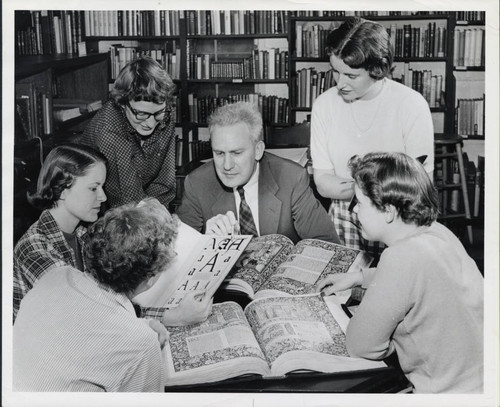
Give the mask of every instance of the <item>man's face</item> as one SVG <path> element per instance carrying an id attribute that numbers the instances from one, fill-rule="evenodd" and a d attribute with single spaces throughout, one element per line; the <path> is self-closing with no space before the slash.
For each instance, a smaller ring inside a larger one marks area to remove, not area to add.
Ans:
<path id="1" fill-rule="evenodd" d="M 265 147 L 262 141 L 255 143 L 251 137 L 249 128 L 244 122 L 227 126 L 215 126 L 211 134 L 211 142 L 216 172 L 222 183 L 227 187 L 231 188 L 246 184 L 254 173 L 258 161 L 262 157 Z"/>

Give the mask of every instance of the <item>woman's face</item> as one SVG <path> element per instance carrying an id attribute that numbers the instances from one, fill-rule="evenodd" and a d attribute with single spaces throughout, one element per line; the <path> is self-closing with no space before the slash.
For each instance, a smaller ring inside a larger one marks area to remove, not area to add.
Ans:
<path id="1" fill-rule="evenodd" d="M 125 108 L 126 116 L 133 128 L 142 136 L 147 136 L 151 135 L 158 124 L 165 118 L 166 112 L 166 103 L 159 104 L 147 101 L 132 101 L 134 100 L 128 102 Z M 146 117 L 145 119 L 141 117 Z"/>
<path id="2" fill-rule="evenodd" d="M 330 55 L 330 63 L 332 67 L 335 81 L 336 81 L 339 94 L 346 102 L 351 102 L 359 99 L 363 99 L 367 100 L 375 96 L 378 90 L 372 86 L 378 81 L 370 76 L 367 70 L 363 68 L 352 68 L 345 64 L 341 59 L 334 55 Z"/>
<path id="3" fill-rule="evenodd" d="M 381 241 L 385 243 L 384 234 L 387 225 L 385 212 L 378 209 L 373 203 L 370 198 L 365 195 L 359 187 L 355 184 L 354 190 L 357 202 L 353 210 L 357 213 L 358 218 L 361 225 L 361 234 L 365 239 L 375 241 Z"/>
<path id="4" fill-rule="evenodd" d="M 71 187 L 66 189 L 62 192 L 61 197 L 58 202 L 58 207 L 61 206 L 63 208 L 69 222 L 76 224 L 82 221 L 87 222 L 93 222 L 97 220 L 101 205 L 107 199 L 103 190 L 103 186 L 106 178 L 106 166 L 99 162 L 89 167 L 85 175 L 79 177 L 75 177 L 74 181 Z"/>

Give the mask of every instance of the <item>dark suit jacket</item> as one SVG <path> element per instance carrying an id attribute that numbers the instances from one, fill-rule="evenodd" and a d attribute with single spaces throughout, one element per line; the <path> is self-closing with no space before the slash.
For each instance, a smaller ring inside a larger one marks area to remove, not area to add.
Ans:
<path id="1" fill-rule="evenodd" d="M 293 161 L 281 158 L 266 152 L 260 162 L 259 183 L 259 229 L 261 235 L 265 235 L 278 233 L 286 236 L 295 242 L 308 238 L 314 238 L 336 243 L 339 242 L 333 223 L 324 208 L 314 196 L 309 183 L 309 175 L 305 169 Z M 206 221 L 219 214 L 225 214 L 228 210 L 237 214 L 233 189 L 224 187 L 218 178 L 212 160 L 192 172 L 185 178 L 184 191 L 181 204 L 176 213 L 182 221 L 199 231 L 204 232 Z"/>

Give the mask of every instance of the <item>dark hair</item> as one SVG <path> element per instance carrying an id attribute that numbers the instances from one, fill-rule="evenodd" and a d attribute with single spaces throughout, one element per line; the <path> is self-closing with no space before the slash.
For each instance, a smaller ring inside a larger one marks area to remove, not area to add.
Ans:
<path id="1" fill-rule="evenodd" d="M 380 211 L 384 211 L 387 205 L 393 205 L 404 223 L 414 223 L 419 226 L 429 225 L 436 220 L 439 212 L 439 204 L 437 191 L 421 163 L 417 160 L 403 153 L 389 152 L 372 152 L 362 157 L 354 156 L 348 161 L 352 176 L 356 184 Z"/>
<path id="2" fill-rule="evenodd" d="M 345 64 L 354 69 L 364 68 L 373 79 L 382 79 L 390 76 L 393 68 L 393 59 L 394 51 L 390 43 L 390 38 L 385 27 L 378 23 L 370 21 L 357 17 L 349 17 L 336 29 L 330 32 L 326 40 L 326 50 L 329 55 L 334 55 L 342 60 Z"/>
<path id="3" fill-rule="evenodd" d="M 37 184 L 37 190 L 33 194 L 28 193 L 28 201 L 34 206 L 41 210 L 53 208 L 56 204 L 64 190 L 71 187 L 76 177 L 84 176 L 88 172 L 89 168 L 98 163 L 102 163 L 105 165 L 107 161 L 104 155 L 98 151 L 88 146 L 72 144 L 66 144 L 58 146 L 51 150 L 45 159 L 39 174 Z"/>
<path id="4" fill-rule="evenodd" d="M 146 101 L 158 104 L 166 103 L 168 105 L 173 104 L 173 94 L 175 90 L 175 85 L 169 75 L 158 62 L 150 57 L 143 57 L 132 61 L 122 68 L 115 81 L 114 86 L 111 92 L 111 96 L 117 104 L 124 105 L 131 100 L 138 101 Z"/>
<path id="5" fill-rule="evenodd" d="M 212 133 L 214 126 L 229 126 L 241 123 L 246 124 L 250 131 L 250 135 L 254 143 L 256 143 L 263 140 L 263 124 L 262 115 L 254 104 L 249 102 L 238 102 L 227 104 L 217 108 L 210 116 L 208 120 L 209 131 Z"/>
<path id="6" fill-rule="evenodd" d="M 90 273 L 100 282 L 120 293 L 131 293 L 143 282 L 166 268 L 175 255 L 172 247 L 177 235 L 178 219 L 175 215 L 171 215 L 165 207 L 155 198 L 147 198 L 138 204 L 128 204 L 111 209 L 101 218 L 88 228 L 87 241 L 85 246 L 86 270 Z"/>

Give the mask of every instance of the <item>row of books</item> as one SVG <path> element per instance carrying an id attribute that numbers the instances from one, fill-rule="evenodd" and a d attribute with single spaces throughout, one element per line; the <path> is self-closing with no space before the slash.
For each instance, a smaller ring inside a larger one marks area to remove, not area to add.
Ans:
<path id="1" fill-rule="evenodd" d="M 82 12 L 74 10 L 65 11 L 63 10 L 50 11 L 45 10 L 35 11 L 15 11 L 17 55 L 36 55 L 69 54 L 78 52 L 78 43 L 82 41 L 83 30 L 82 29 Z"/>
<path id="2" fill-rule="evenodd" d="M 299 24 L 296 25 L 296 57 L 324 58 L 327 57 L 325 46 L 327 36 L 335 27 L 332 21 L 330 27 L 326 28 L 320 24 L 305 25 Z"/>
<path id="3" fill-rule="evenodd" d="M 404 24 L 402 28 L 396 24 L 391 24 L 388 30 L 390 37 L 391 44 L 393 47 L 395 57 L 409 58 L 428 57 L 445 57 L 447 53 L 446 41 L 447 39 L 447 29 L 443 26 L 437 26 L 435 22 L 429 22 L 427 28 L 418 27 L 414 27 L 410 24 Z"/>
<path id="4" fill-rule="evenodd" d="M 393 77 L 394 80 L 398 81 L 422 94 L 422 95 L 426 100 L 431 108 L 438 108 L 444 105 L 443 91 L 444 81 L 443 75 L 433 75 L 431 70 L 418 70 L 411 68 L 410 63 L 405 63 L 403 71 L 400 77 Z"/>
<path id="5" fill-rule="evenodd" d="M 255 104 L 258 108 L 265 124 L 284 124 L 288 122 L 288 111 L 289 103 L 288 99 L 273 95 L 269 96 L 255 93 L 249 94 L 245 94 L 231 95 L 223 97 L 207 96 L 199 96 L 191 93 L 187 95 L 191 122 L 196 123 L 206 124 L 211 113 L 220 106 L 241 101 L 245 101 Z"/>
<path id="6" fill-rule="evenodd" d="M 212 158 L 212 150 L 210 141 L 198 140 L 193 140 L 192 131 L 190 131 L 188 135 L 187 151 L 188 149 L 187 163 L 192 162 L 196 162 L 207 159 Z M 179 167 L 186 163 L 184 159 L 183 153 L 184 149 L 184 144 L 183 138 L 177 136 L 176 141 L 176 166 Z M 183 184 L 181 183 L 176 186 L 182 197 Z"/>
<path id="7" fill-rule="evenodd" d="M 63 123 L 67 121 L 99 110 L 102 106 L 102 101 L 98 100 L 67 98 L 53 98 L 50 92 L 49 93 L 42 83 L 26 82 L 24 83 L 16 83 L 16 122 L 15 126 L 16 138 L 20 140 L 27 140 L 48 135 L 53 134 L 56 123 Z"/>
<path id="8" fill-rule="evenodd" d="M 214 55 L 209 54 L 189 54 L 188 61 L 188 77 L 191 79 L 222 79 L 226 78 L 233 79 L 286 79 L 288 76 L 288 51 L 281 51 L 277 48 L 272 48 L 265 50 L 254 49 L 251 57 L 217 61 Z"/>
<path id="9" fill-rule="evenodd" d="M 485 30 L 481 27 L 475 28 L 455 27 L 454 52 L 454 58 L 453 62 L 455 67 L 469 67 L 484 66 L 485 62 L 484 42 Z"/>
<path id="10" fill-rule="evenodd" d="M 143 49 L 139 47 L 130 47 L 119 44 L 112 44 L 110 47 L 110 57 L 111 79 L 115 79 L 122 68 L 130 62 L 143 56 L 149 56 L 156 60 L 170 75 L 172 79 L 180 79 L 180 49 L 176 46 L 175 41 L 173 44 L 169 42 L 170 43 L 165 43 L 162 49 Z"/>
<path id="11" fill-rule="evenodd" d="M 322 93 L 332 87 L 336 84 L 333 74 L 333 70 L 323 71 L 317 71 L 313 68 L 303 68 L 296 72 L 294 87 L 296 95 L 297 107 L 302 108 L 311 108 L 316 98 Z"/>
<path id="12" fill-rule="evenodd" d="M 336 17 L 357 16 L 361 17 L 384 16 L 416 16 L 439 15 L 446 15 L 450 12 L 442 11 L 355 11 L 351 10 L 345 11 L 323 10 L 300 10 L 298 11 L 291 11 L 291 15 L 295 17 Z"/>
<path id="13" fill-rule="evenodd" d="M 394 56 L 403 58 L 434 57 L 446 57 L 446 27 L 441 26 L 437 26 L 435 22 L 429 22 L 427 28 L 418 27 L 414 27 L 410 24 L 404 24 L 403 27 L 392 24 L 387 29 L 394 52 Z M 326 39 L 329 33 L 335 28 L 335 24 L 332 22 L 329 27 L 325 27 L 320 24 L 297 24 L 296 29 L 296 57 L 327 58 L 326 48 L 325 50 Z"/>
<path id="14" fill-rule="evenodd" d="M 184 18 L 184 11 L 180 10 L 85 10 L 84 14 L 85 28 L 85 34 L 89 37 L 98 36 L 96 37 L 137 36 L 175 36 L 180 34 L 180 20 Z"/>
<path id="15" fill-rule="evenodd" d="M 462 21 L 470 22 L 479 21 L 484 21 L 486 12 L 484 11 L 457 11 L 456 10 L 455 15 L 457 22 Z"/>
<path id="16" fill-rule="evenodd" d="M 288 16 L 289 12 L 281 10 L 186 10 L 187 35 L 230 35 L 234 34 L 238 35 L 245 34 L 286 34 L 289 29 Z"/>
<path id="17" fill-rule="evenodd" d="M 484 136 L 485 111 L 484 106 L 485 100 L 484 95 L 480 98 L 459 98 L 457 101 L 457 106 L 455 111 L 456 117 L 455 124 L 456 122 L 456 133 L 463 137 L 467 137 L 471 135 L 478 136 Z"/>
<path id="18" fill-rule="evenodd" d="M 46 89 L 42 86 L 37 86 L 32 82 L 21 83 L 17 82 L 15 86 L 15 104 L 16 112 L 15 131 L 17 140 L 28 140 L 53 133 L 52 104 L 52 96 L 49 89 Z"/>

